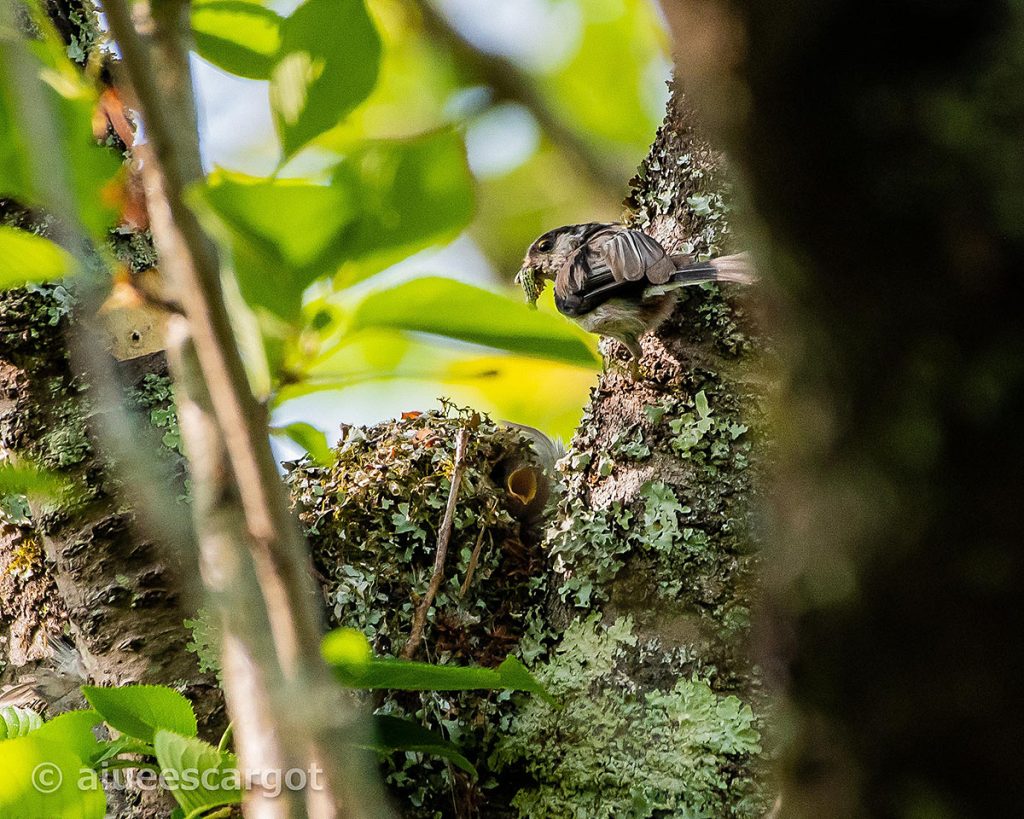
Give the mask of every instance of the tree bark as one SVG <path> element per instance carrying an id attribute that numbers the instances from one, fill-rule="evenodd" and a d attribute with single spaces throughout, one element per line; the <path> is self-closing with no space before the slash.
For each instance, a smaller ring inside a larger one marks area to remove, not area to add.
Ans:
<path id="1" fill-rule="evenodd" d="M 522 816 L 559 816 L 581 805 L 593 816 L 649 816 L 665 810 L 674 815 L 761 816 L 769 801 L 762 776 L 760 679 L 746 651 L 759 550 L 752 528 L 753 485 L 765 459 L 761 415 L 762 380 L 754 370 L 761 344 L 742 289 L 709 287 L 684 290 L 671 320 L 643 340 L 642 378 L 635 381 L 626 371 L 624 350 L 613 342 L 602 342 L 609 368 L 596 387 L 564 465 L 564 491 L 545 548 L 553 560 L 550 579 L 560 613 L 547 624 L 557 638 L 537 673 L 568 701 L 564 711 L 550 714 L 539 701 L 525 704 L 498 753 L 524 766 L 533 780 L 515 796 Z M 678 86 L 674 86 L 665 121 L 635 180 L 627 205 L 627 221 L 658 239 L 668 249 L 715 256 L 733 249 L 729 221 L 729 187 L 722 158 L 702 134 Z"/>

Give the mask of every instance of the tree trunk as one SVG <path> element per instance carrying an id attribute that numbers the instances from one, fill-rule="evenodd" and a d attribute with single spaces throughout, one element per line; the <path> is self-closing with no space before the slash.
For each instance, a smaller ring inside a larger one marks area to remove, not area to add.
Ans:
<path id="1" fill-rule="evenodd" d="M 564 816 L 581 809 L 593 816 L 647 816 L 668 810 L 672 815 L 761 816 L 767 801 L 761 775 L 760 679 L 746 652 L 758 551 L 751 523 L 754 480 L 765 458 L 760 409 L 762 389 L 753 367 L 760 345 L 739 287 L 685 289 L 670 320 L 643 341 L 642 377 L 636 381 L 626 372 L 624 350 L 613 342 L 603 342 L 609 370 L 599 381 L 564 464 L 565 488 L 545 547 L 552 560 L 550 583 L 561 613 L 546 624 L 558 635 L 537 672 L 567 704 L 560 712 L 532 700 L 514 717 L 509 737 L 499 741 L 499 755 L 523 765 L 534 781 L 518 792 L 516 802 L 523 816 Z M 678 87 L 674 87 L 666 119 L 633 184 L 626 221 L 658 238 L 666 248 L 715 255 L 733 250 L 727 214 L 729 193 L 721 157 L 702 136 Z"/>

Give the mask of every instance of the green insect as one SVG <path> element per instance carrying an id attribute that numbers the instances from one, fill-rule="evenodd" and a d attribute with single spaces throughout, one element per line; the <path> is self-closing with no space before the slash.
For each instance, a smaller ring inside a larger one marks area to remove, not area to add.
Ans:
<path id="1" fill-rule="evenodd" d="M 543 280 L 539 281 L 535 271 L 532 267 L 523 267 L 514 279 L 522 288 L 529 304 L 534 309 L 536 309 L 536 303 L 544 287 Z"/>

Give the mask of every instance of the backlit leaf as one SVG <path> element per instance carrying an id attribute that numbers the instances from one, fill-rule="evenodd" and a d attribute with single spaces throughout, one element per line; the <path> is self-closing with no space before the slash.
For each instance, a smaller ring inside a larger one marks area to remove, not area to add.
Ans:
<path id="1" fill-rule="evenodd" d="M 196 50 L 200 56 L 229 73 L 252 79 L 269 79 L 281 44 L 281 17 L 276 12 L 250 0 L 196 0 L 191 7 L 191 22 Z"/>
<path id="2" fill-rule="evenodd" d="M 281 49 L 271 73 L 270 98 L 285 157 L 289 157 L 318 136 L 333 127 L 371 92 L 376 82 L 381 54 L 381 41 L 362 0 L 307 0 L 281 24 Z"/>
<path id="3" fill-rule="evenodd" d="M 12 227 L 0 226 L 0 290 L 22 286 L 30 282 L 40 282 L 58 279 L 70 273 L 74 267 L 73 259 L 69 254 L 49 239 Z"/>
<path id="4" fill-rule="evenodd" d="M 358 303 L 351 315 L 351 329 L 390 328 L 436 334 L 506 350 L 582 366 L 595 366 L 597 362 L 593 352 L 576 329 L 561 316 L 533 310 L 521 301 L 451 279 L 436 277 L 424 277 L 375 291 Z"/>

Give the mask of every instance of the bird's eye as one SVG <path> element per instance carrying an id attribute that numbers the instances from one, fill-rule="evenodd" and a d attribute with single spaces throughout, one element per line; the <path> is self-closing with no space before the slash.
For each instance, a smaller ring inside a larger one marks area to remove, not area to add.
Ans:
<path id="1" fill-rule="evenodd" d="M 543 253 L 549 252 L 553 247 L 553 243 L 552 239 L 548 238 L 542 238 L 537 244 L 537 250 Z"/>

